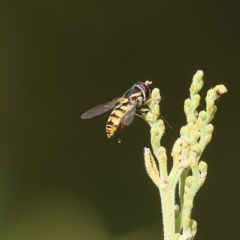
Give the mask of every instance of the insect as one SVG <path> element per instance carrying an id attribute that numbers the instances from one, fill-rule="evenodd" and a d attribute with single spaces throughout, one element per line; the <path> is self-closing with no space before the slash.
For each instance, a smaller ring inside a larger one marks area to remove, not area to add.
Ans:
<path id="1" fill-rule="evenodd" d="M 131 88 L 124 93 L 122 97 L 116 98 L 106 103 L 91 109 L 84 113 L 81 117 L 83 119 L 87 119 L 92 118 L 101 114 L 108 111 L 108 110 L 113 109 L 107 121 L 106 126 L 106 133 L 109 139 L 116 132 L 119 127 L 120 131 L 118 141 L 120 144 L 124 127 L 130 125 L 134 118 L 135 114 L 141 117 L 141 115 L 136 114 L 136 111 L 143 112 L 149 111 L 149 109 L 141 109 L 141 107 L 147 103 L 150 99 L 151 91 L 149 85 L 153 83 L 147 80 L 145 83 L 141 82 L 138 82 Z"/>

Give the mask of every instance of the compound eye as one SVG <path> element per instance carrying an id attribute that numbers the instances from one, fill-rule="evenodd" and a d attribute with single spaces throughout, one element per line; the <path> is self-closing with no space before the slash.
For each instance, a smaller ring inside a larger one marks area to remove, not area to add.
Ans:
<path id="1" fill-rule="evenodd" d="M 140 89 L 142 93 L 144 98 L 147 99 L 148 99 L 151 93 L 151 91 L 147 84 L 140 82 L 138 82 L 135 86 Z"/>

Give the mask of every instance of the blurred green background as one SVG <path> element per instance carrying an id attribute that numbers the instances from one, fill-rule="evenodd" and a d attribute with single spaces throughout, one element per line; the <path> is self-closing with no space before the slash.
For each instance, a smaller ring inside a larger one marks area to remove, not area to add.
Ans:
<path id="1" fill-rule="evenodd" d="M 119 239 L 123 240 L 144 239 L 161 239 L 161 212 L 158 191 L 146 174 L 143 162 L 143 146 L 149 147 L 149 126 L 137 117 L 131 126 L 125 129 L 122 144 L 117 144 L 117 135 L 108 140 L 104 131 L 108 113 L 88 121 L 80 119 L 80 115 L 87 110 L 121 95 L 137 81 L 152 80 L 154 87 L 160 88 L 162 97 L 161 108 L 163 115 L 177 133 L 185 121 L 182 104 L 188 96 L 188 91 L 193 74 L 198 70 L 204 70 L 205 87 L 201 92 L 204 99 L 207 90 L 217 84 L 225 84 L 229 91 L 217 103 L 219 109 L 213 122 L 215 129 L 212 141 L 205 151 L 202 158 L 209 163 L 209 173 L 206 183 L 196 197 L 193 217 L 198 223 L 198 233 L 195 240 L 237 239 L 240 211 L 239 202 L 239 122 L 240 50 L 239 9 L 237 1 L 89 1 L 71 0 L 67 1 L 47 0 L 36 1 L 28 0 L 1 0 L 0 5 L 0 219 L 0 238 L 6 240 Z M 162 143 L 168 150 L 168 155 L 177 136 L 167 127 Z"/>

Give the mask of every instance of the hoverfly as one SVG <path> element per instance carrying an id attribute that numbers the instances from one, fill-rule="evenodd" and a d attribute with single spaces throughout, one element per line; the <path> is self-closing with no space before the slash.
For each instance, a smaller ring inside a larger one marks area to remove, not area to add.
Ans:
<path id="1" fill-rule="evenodd" d="M 116 131 L 119 126 L 120 130 L 120 134 L 118 140 L 119 143 L 121 143 L 122 134 L 123 132 L 124 126 L 127 126 L 131 124 L 134 118 L 135 114 L 141 117 L 141 115 L 136 114 L 136 110 L 141 112 L 145 112 L 149 109 L 141 109 L 142 106 L 145 105 L 150 98 L 151 92 L 149 85 L 153 82 L 149 81 L 145 81 L 145 83 L 141 82 L 138 82 L 131 88 L 124 93 L 122 97 L 115 98 L 111 101 L 91 109 L 84 113 L 81 117 L 83 119 L 87 119 L 92 118 L 101 114 L 111 109 L 113 109 L 107 121 L 106 126 L 106 134 L 109 139 Z"/>

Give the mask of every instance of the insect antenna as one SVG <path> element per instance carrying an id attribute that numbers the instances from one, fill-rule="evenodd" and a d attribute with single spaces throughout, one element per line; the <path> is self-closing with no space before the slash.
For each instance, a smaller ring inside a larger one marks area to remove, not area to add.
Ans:
<path id="1" fill-rule="evenodd" d="M 160 116 L 162 119 L 170 128 L 175 134 L 177 137 L 178 135 L 176 132 L 172 127 L 163 116 L 161 112 L 161 116 Z"/>

